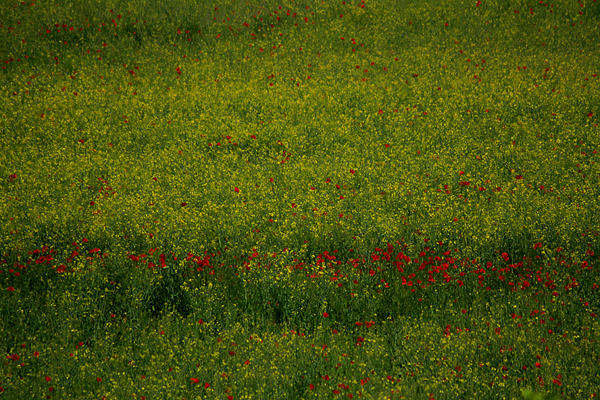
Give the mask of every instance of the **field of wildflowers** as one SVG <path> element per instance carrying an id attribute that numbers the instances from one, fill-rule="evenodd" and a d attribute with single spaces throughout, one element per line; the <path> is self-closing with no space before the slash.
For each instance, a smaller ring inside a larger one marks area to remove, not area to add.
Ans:
<path id="1" fill-rule="evenodd" d="M 450 399 L 595 398 L 600 391 L 599 207 L 600 1 L 584 0 L 548 4 L 531 0 L 353 1 L 107 1 L 27 0 L 0 3 L 0 399 L 42 398 L 69 399 Z"/>

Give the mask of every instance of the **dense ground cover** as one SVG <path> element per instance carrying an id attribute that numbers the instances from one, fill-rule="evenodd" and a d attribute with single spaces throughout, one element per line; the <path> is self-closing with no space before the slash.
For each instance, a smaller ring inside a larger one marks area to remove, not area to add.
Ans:
<path id="1" fill-rule="evenodd" d="M 599 61 L 600 4 L 594 1 L 553 4 L 522 1 L 354 1 L 261 2 L 219 1 L 201 6 L 192 1 L 39 1 L 1 3 L 0 47 L 0 219 L 0 395 L 9 398 L 145 399 L 164 398 L 268 399 L 349 398 L 397 399 L 522 398 L 523 389 L 568 399 L 595 398 L 600 387 L 599 258 Z"/>

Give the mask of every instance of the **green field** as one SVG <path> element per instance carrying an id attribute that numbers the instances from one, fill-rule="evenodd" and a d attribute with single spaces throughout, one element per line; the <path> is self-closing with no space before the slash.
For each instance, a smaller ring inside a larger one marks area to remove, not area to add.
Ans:
<path id="1" fill-rule="evenodd" d="M 531 0 L 351 1 L 181 1 L 0 0 L 0 399 L 543 399 L 592 399 L 600 393 L 600 155 L 600 1 L 584 0 L 548 4 Z"/>

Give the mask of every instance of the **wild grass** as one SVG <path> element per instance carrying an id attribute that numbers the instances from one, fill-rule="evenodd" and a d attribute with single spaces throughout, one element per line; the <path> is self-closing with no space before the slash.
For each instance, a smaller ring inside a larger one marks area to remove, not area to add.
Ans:
<path id="1" fill-rule="evenodd" d="M 130 2 L 60 1 L 1 2 L 0 139 L 0 349 L 4 353 L 0 374 L 0 395 L 8 398 L 273 399 L 343 398 L 438 399 L 595 398 L 600 386 L 598 300 L 600 137 L 598 128 L 600 7 L 596 2 L 548 4 L 519 1 L 425 1 L 399 5 L 397 1 L 213 2 L 135 0 Z"/>

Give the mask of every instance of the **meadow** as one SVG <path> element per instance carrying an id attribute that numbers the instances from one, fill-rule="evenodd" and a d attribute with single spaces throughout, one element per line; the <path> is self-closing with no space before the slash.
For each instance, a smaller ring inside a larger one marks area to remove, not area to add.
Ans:
<path id="1" fill-rule="evenodd" d="M 600 2 L 593 0 L 547 3 L 530 0 L 396 0 L 131 1 L 1 0 L 0 11 L 0 398 L 95 399 L 592 399 L 600 393 L 600 237 L 600 128 Z"/>

